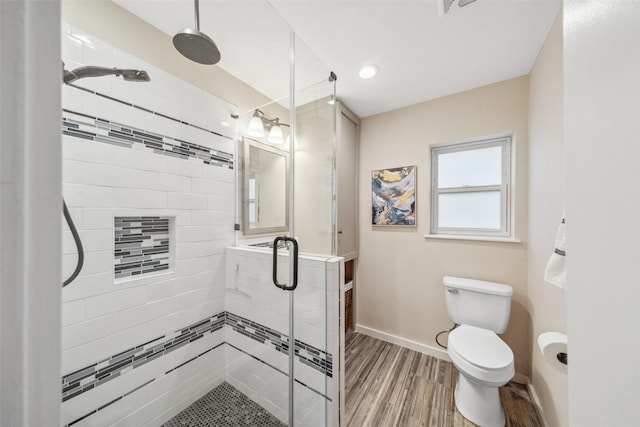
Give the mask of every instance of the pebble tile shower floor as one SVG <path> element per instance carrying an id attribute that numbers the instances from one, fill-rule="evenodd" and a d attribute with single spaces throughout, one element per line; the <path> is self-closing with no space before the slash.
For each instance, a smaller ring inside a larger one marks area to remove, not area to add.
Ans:
<path id="1" fill-rule="evenodd" d="M 188 407 L 163 425 L 163 427 L 243 427 L 247 426 L 274 427 L 285 427 L 285 425 L 263 408 L 226 382 L 224 382 L 218 386 Z"/>

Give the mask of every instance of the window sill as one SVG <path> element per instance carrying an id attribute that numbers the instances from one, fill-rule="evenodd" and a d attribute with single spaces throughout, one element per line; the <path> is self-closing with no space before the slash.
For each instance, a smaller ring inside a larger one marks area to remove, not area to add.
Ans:
<path id="1" fill-rule="evenodd" d="M 510 237 L 502 237 L 480 236 L 451 235 L 443 234 L 427 234 L 423 236 L 428 239 L 458 240 L 477 241 L 495 242 L 508 243 L 522 243 L 522 241 L 518 239 Z"/>

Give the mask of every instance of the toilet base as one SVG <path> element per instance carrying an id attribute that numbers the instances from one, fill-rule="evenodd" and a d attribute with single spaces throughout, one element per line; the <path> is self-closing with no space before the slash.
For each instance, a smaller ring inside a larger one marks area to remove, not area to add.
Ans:
<path id="1" fill-rule="evenodd" d="M 503 409 L 500 400 L 498 387 L 482 385 L 469 379 L 460 372 L 454 395 L 456 408 L 465 418 L 482 427 L 505 427 L 505 418 Z"/>

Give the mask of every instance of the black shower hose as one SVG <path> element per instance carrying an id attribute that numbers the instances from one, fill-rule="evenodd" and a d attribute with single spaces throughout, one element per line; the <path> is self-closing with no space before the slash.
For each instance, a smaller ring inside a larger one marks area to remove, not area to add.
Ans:
<path id="1" fill-rule="evenodd" d="M 65 219 L 69 227 L 74 239 L 78 254 L 76 267 L 73 273 L 64 281 L 62 286 L 64 287 L 69 284 L 77 277 L 81 270 L 84 262 L 84 252 L 81 240 L 77 230 L 66 205 L 66 203 L 63 198 L 63 211 Z"/>

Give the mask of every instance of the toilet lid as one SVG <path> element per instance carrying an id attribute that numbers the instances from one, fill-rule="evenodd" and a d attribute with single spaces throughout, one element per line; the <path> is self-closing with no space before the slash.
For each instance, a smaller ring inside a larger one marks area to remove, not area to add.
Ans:
<path id="1" fill-rule="evenodd" d="M 449 349 L 455 352 L 460 357 L 471 364 L 486 369 L 495 370 L 504 368 L 513 363 L 513 351 L 492 331 L 467 325 L 461 325 L 449 333 L 448 344 Z"/>

